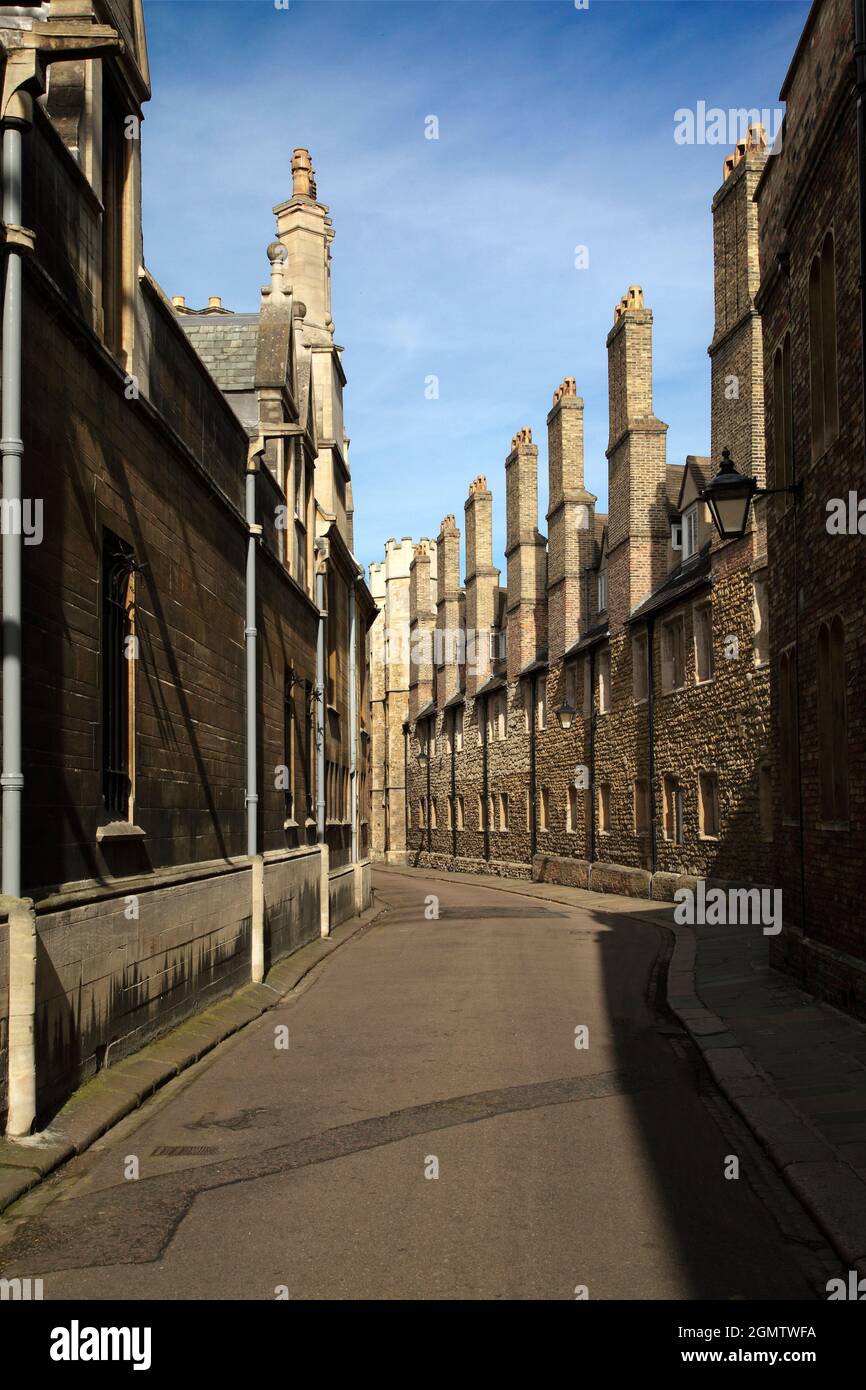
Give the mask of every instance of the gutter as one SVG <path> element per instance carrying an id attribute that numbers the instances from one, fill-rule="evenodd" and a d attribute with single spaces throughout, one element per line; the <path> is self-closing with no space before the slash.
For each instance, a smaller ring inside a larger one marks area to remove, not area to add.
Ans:
<path id="1" fill-rule="evenodd" d="M 859 248 L 860 254 L 859 277 L 860 286 L 861 364 L 863 403 L 863 432 L 866 440 L 866 0 L 854 0 L 855 36 L 854 53 L 857 96 L 856 108 L 857 124 L 857 155 L 859 206 Z"/>
<path id="2" fill-rule="evenodd" d="M 647 620 L 646 626 L 647 638 L 647 708 L 648 730 L 648 769 L 649 815 L 651 874 L 655 874 L 657 870 L 657 838 L 655 776 L 654 735 L 655 694 L 654 677 L 654 618 L 651 614 Z"/>

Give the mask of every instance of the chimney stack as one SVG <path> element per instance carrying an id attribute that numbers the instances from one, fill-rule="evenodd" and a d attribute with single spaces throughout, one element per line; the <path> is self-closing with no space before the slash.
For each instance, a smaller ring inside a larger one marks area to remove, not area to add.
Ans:
<path id="1" fill-rule="evenodd" d="M 409 701 L 409 720 L 413 724 L 419 712 L 432 701 L 434 692 L 433 638 L 436 623 L 435 591 L 436 587 L 434 556 L 430 552 L 436 545 L 423 537 L 414 548 L 410 571 L 409 616 L 410 628 Z"/>
<path id="2" fill-rule="evenodd" d="M 466 646 L 466 693 L 472 697 L 490 675 L 492 667 L 489 636 L 496 619 L 500 571 L 493 566 L 492 493 L 488 490 L 486 477 L 479 475 L 473 480 L 464 507 L 466 544 L 465 618 Z"/>
<path id="3" fill-rule="evenodd" d="M 436 700 L 440 709 L 452 695 L 459 693 L 461 686 L 462 653 L 460 649 L 461 639 L 460 531 L 456 526 L 454 514 L 448 514 L 441 523 L 437 544 L 438 586 L 435 659 L 436 667 Z"/>
<path id="4" fill-rule="evenodd" d="M 532 443 L 531 429 L 524 427 L 513 437 L 511 451 L 506 461 L 507 547 L 507 678 L 510 684 L 516 680 L 519 672 L 545 651 L 547 639 L 546 608 L 546 538 L 538 531 L 537 446 Z"/>
<path id="5" fill-rule="evenodd" d="M 750 125 L 747 136 L 724 161 L 724 180 L 712 202 L 715 319 L 713 340 L 708 349 L 711 362 L 711 463 L 716 464 L 727 446 L 739 471 L 765 484 L 763 347 L 761 320 L 754 303 L 760 280 L 757 205 L 752 198 L 768 157 L 767 140 L 763 125 Z"/>
<path id="6" fill-rule="evenodd" d="M 594 556 L 594 509 L 597 498 L 584 487 L 584 402 L 576 393 L 575 378 L 567 377 L 554 394 L 552 408 L 548 415 L 549 504 L 547 513 L 548 531 L 548 575 L 547 580 L 549 655 L 552 662 L 559 659 L 588 626 L 584 575 Z"/>
<path id="7" fill-rule="evenodd" d="M 652 311 L 646 307 L 641 286 L 631 286 L 614 310 L 614 323 L 607 337 L 609 384 L 609 437 L 608 618 L 612 629 L 622 627 L 631 612 L 665 576 L 668 544 L 668 520 L 666 490 L 666 425 L 654 416 L 652 393 Z"/>

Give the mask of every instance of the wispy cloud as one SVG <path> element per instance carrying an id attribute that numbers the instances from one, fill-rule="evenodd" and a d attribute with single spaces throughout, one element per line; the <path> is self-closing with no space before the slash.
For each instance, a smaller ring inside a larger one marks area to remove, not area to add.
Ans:
<path id="1" fill-rule="evenodd" d="M 264 251 L 273 234 L 272 206 L 288 195 L 290 149 L 307 144 L 313 153 L 320 193 L 335 219 L 333 311 L 349 377 L 347 399 L 359 559 L 375 560 L 388 536 L 432 534 L 445 512 L 460 513 L 470 478 L 485 471 L 494 490 L 498 543 L 504 542 L 504 457 L 516 427 L 531 423 L 544 460 L 544 422 L 553 390 L 568 373 L 586 400 L 587 483 L 606 502 L 607 393 L 605 340 L 616 301 L 631 283 L 642 283 L 655 316 L 655 411 L 669 423 L 669 459 L 709 450 L 709 367 L 706 351 L 713 329 L 710 200 L 721 179 L 722 147 L 682 147 L 673 142 L 674 110 L 702 101 L 723 106 L 772 106 L 808 8 L 807 0 L 743 0 L 739 3 L 592 3 L 586 12 L 562 1 L 457 3 L 293 3 L 285 12 L 268 3 L 150 1 L 146 5 L 155 93 L 144 129 L 146 255 L 163 286 L 197 304 L 217 292 L 231 308 L 254 309 L 268 270 Z M 424 139 L 424 121 L 431 113 L 439 119 L 439 140 Z M 439 376 L 439 400 L 424 399 L 425 377 Z M 575 246 L 588 247 L 589 268 L 574 269 Z"/>

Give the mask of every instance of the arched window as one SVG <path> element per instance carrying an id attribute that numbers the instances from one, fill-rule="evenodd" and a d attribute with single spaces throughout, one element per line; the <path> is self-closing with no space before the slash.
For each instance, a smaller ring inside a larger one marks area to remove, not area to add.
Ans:
<path id="1" fill-rule="evenodd" d="M 822 818 L 829 821 L 845 821 L 849 814 L 845 644 L 844 629 L 841 619 L 837 616 L 829 623 L 822 623 L 819 628 L 817 644 L 818 741 L 819 755 L 819 781 Z"/>
<path id="2" fill-rule="evenodd" d="M 779 702 L 782 811 L 783 817 L 788 820 L 799 820 L 799 758 L 797 734 L 797 711 L 796 664 L 794 648 L 790 647 L 781 653 L 779 668 Z"/>
<path id="3" fill-rule="evenodd" d="M 839 422 L 836 347 L 835 252 L 833 234 L 828 232 L 818 253 L 812 259 L 809 280 L 810 402 L 811 436 L 811 455 L 813 460 L 819 457 L 837 436 Z"/>
<path id="4" fill-rule="evenodd" d="M 790 333 L 786 333 L 782 343 L 774 353 L 773 374 L 773 486 L 781 488 L 789 486 L 793 481 L 791 359 L 791 346 Z M 784 504 L 784 495 L 776 499 L 780 506 Z"/>

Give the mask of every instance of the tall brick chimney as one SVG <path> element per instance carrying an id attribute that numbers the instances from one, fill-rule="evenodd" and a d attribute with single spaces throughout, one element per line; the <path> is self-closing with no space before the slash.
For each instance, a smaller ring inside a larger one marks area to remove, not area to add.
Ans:
<path id="1" fill-rule="evenodd" d="M 460 643 L 461 629 L 460 532 L 456 526 L 454 514 L 450 514 L 442 520 L 437 545 L 438 584 L 435 663 L 436 667 L 436 704 L 441 708 L 448 699 L 461 690 L 462 654 Z"/>
<path id="2" fill-rule="evenodd" d="M 507 538 L 506 548 L 507 568 L 507 680 L 513 683 L 520 671 L 545 650 L 547 641 L 546 582 L 547 561 L 545 537 L 538 531 L 537 446 L 532 443 L 531 430 L 526 426 L 513 437 L 511 451 L 506 461 Z"/>
<path id="3" fill-rule="evenodd" d="M 588 612 L 585 585 L 585 570 L 592 560 L 594 548 L 594 509 L 597 498 L 584 487 L 584 401 L 577 396 L 574 378 L 566 378 L 554 394 L 552 408 L 547 416 L 549 478 L 547 591 L 549 652 L 551 661 L 557 660 L 579 637 L 587 625 Z"/>
<path id="4" fill-rule="evenodd" d="M 723 447 L 728 447 L 739 471 L 756 477 L 763 486 L 765 479 L 763 357 L 761 320 L 754 303 L 760 279 L 758 232 L 758 208 L 752 197 L 768 156 L 766 136 L 762 125 L 751 125 L 746 137 L 724 161 L 724 181 L 712 201 L 713 225 L 715 322 L 713 340 L 708 349 L 711 362 L 711 448 L 713 465 L 719 461 Z"/>
<path id="5" fill-rule="evenodd" d="M 642 288 L 632 285 L 615 309 L 614 324 L 607 337 L 609 386 L 609 435 L 608 616 L 611 628 L 621 627 L 630 613 L 665 576 L 669 530 L 665 478 L 667 425 L 654 417 L 652 395 L 652 312 L 645 306 Z"/>
<path id="6" fill-rule="evenodd" d="M 492 494 L 488 489 L 486 477 L 479 475 L 470 485 L 468 497 L 464 505 L 466 548 L 465 608 L 466 656 L 466 693 L 471 697 L 490 675 L 491 669 L 489 634 L 495 623 L 500 573 L 493 565 Z"/>
<path id="7" fill-rule="evenodd" d="M 413 724 L 418 713 L 430 703 L 434 694 L 433 636 L 436 624 L 436 586 L 434 560 L 435 543 L 423 538 L 415 545 L 410 571 L 409 617 L 410 627 L 409 706 L 409 719 Z"/>

